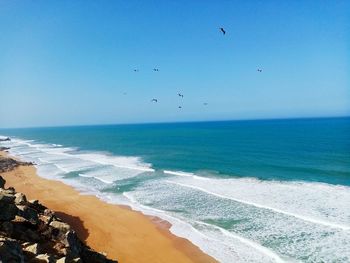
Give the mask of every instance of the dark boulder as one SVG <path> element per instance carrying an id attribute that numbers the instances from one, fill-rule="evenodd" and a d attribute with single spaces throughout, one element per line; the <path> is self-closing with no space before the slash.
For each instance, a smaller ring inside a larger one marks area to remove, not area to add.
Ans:
<path id="1" fill-rule="evenodd" d="M 23 263 L 25 262 L 23 252 L 21 247 L 19 243 L 15 240 L 7 238 L 1 238 L 0 236 L 0 262 L 9 262 Z"/>
<path id="2" fill-rule="evenodd" d="M 6 180 L 4 179 L 0 176 L 0 188 L 4 188 L 6 183 Z"/>
<path id="3" fill-rule="evenodd" d="M 39 223 L 38 212 L 34 209 L 30 207 L 23 205 L 17 205 L 18 211 L 18 216 L 20 216 L 27 220 L 31 223 L 35 225 L 36 225 Z"/>
<path id="4" fill-rule="evenodd" d="M 109 259 L 104 255 L 100 253 L 98 253 L 88 248 L 84 250 L 81 257 L 83 262 L 87 262 L 102 263 L 117 263 L 117 261 L 111 260 Z"/>
<path id="5" fill-rule="evenodd" d="M 23 162 L 15 160 L 15 159 L 3 157 L 0 157 L 0 172 L 7 172 L 12 170 L 17 167 L 21 165 L 27 166 L 29 165 L 33 165 L 33 163 L 29 162 Z"/>
<path id="6" fill-rule="evenodd" d="M 5 232 L 8 237 L 11 237 L 13 233 L 13 224 L 11 222 L 7 221 L 3 222 L 0 226 L 0 230 L 4 232 Z"/>
<path id="7" fill-rule="evenodd" d="M 41 213 L 45 213 L 43 212 L 47 209 L 44 205 L 40 204 L 41 203 L 37 200 L 29 200 L 28 206 L 34 209 L 38 212 Z"/>
<path id="8" fill-rule="evenodd" d="M 9 147 L 0 147 L 0 151 L 6 151 L 10 149 Z"/>
<path id="9" fill-rule="evenodd" d="M 16 205 L 13 204 L 14 200 L 14 196 L 8 195 L 5 193 L 0 192 L 0 221 L 10 221 L 14 219 L 16 215 L 18 210 L 16 206 Z"/>

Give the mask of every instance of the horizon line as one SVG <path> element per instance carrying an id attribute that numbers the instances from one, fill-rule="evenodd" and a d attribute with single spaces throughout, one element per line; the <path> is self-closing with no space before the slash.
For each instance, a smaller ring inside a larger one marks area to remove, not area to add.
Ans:
<path id="1" fill-rule="evenodd" d="M 195 123 L 218 122 L 234 122 L 257 121 L 267 121 L 272 120 L 270 121 L 295 120 L 320 119 L 335 119 L 350 118 L 350 115 L 341 115 L 339 116 L 320 116 L 298 117 L 283 117 L 261 118 L 233 119 L 211 120 L 204 120 L 182 121 L 175 121 L 169 122 L 165 121 L 153 122 L 141 122 L 119 123 L 112 123 L 90 124 L 64 125 L 40 126 L 36 126 L 14 127 L 8 127 L 0 128 L 0 130 L 19 129 L 29 129 L 48 128 L 52 128 L 75 127 L 84 127 L 101 126 L 134 125 L 141 125 L 164 124 L 176 124 Z"/>

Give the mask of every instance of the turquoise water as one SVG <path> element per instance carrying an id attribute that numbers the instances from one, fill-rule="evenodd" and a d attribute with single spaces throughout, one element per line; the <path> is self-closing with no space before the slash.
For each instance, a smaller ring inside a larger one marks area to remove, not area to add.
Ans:
<path id="1" fill-rule="evenodd" d="M 61 180 L 84 192 L 92 193 L 109 202 L 127 204 L 146 213 L 160 216 L 174 224 L 172 230 L 175 234 L 186 237 L 222 262 L 280 262 L 287 261 L 320 262 L 350 262 L 350 118 L 334 118 L 330 119 L 309 119 L 241 121 L 96 126 L 14 129 L 0 130 L 0 135 L 13 137 L 11 142 L 0 144 L 11 147 L 11 153 L 36 163 L 40 175 Z"/>

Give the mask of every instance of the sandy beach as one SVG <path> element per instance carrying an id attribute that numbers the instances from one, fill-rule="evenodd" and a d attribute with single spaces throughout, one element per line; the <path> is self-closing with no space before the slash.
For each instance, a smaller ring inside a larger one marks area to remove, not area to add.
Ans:
<path id="1" fill-rule="evenodd" d="M 71 187 L 59 181 L 49 180 L 39 177 L 34 166 L 20 166 L 13 171 L 0 174 L 6 181 L 6 187 L 12 186 L 19 192 L 23 192 L 30 199 L 37 199 L 46 206 L 56 212 L 56 214 L 72 226 L 79 236 L 88 245 L 97 251 L 106 253 L 109 258 L 116 259 L 120 262 L 124 263 L 157 262 L 168 263 L 175 262 L 179 263 L 192 262 L 208 263 L 217 261 L 204 253 L 197 247 L 187 240 L 173 235 L 169 230 L 169 224 L 159 219 L 146 216 L 139 212 L 131 210 L 127 207 L 109 204 L 105 203 L 94 196 L 82 195 Z M 7 155 L 4 151 L 0 155 Z"/>

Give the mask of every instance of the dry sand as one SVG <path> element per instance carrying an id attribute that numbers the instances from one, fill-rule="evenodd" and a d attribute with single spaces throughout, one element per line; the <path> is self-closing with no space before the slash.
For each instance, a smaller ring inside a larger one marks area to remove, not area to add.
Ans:
<path id="1" fill-rule="evenodd" d="M 52 180 L 48 180 L 38 176 L 34 166 L 21 166 L 10 172 L 0 174 L 6 181 L 6 187 L 12 186 L 19 192 L 25 193 L 28 199 L 38 199 L 43 204 L 56 212 L 56 214 L 72 226 L 78 234 L 79 237 L 88 245 L 97 251 L 107 253 L 108 257 L 116 259 L 121 263 L 140 263 L 144 262 L 151 263 L 170 263 L 174 262 L 179 263 L 196 262 L 207 263 L 217 262 L 186 239 L 175 236 L 169 230 L 170 224 L 157 218 L 146 216 L 139 212 L 131 210 L 127 207 L 109 204 L 102 201 L 94 196 L 82 195 L 71 187 L 61 182 Z M 1 152 L 1 156 L 7 153 Z"/>

